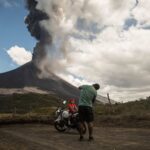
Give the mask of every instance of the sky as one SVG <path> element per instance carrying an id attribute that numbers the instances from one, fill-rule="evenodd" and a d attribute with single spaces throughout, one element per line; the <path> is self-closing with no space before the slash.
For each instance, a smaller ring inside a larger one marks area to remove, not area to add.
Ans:
<path id="1" fill-rule="evenodd" d="M 28 13 L 26 9 L 25 8 L 24 0 L 0 0 L 0 73 L 6 72 L 12 70 L 25 63 L 26 63 L 26 61 L 30 59 L 31 61 L 31 57 L 33 48 L 34 47 L 36 42 L 34 38 L 31 37 L 29 32 L 28 31 L 24 22 L 24 18 L 27 14 Z M 26 51 L 26 50 L 30 52 L 28 54 Z M 20 60 L 17 59 L 19 58 Z"/>
<path id="2" fill-rule="evenodd" d="M 74 15 L 73 19 L 68 20 L 58 29 L 68 33 L 69 32 L 65 30 L 67 26 L 72 35 L 68 39 L 69 43 L 71 44 L 72 50 L 68 52 L 69 64 L 66 64 L 64 70 L 62 70 L 57 74 L 69 82 L 77 86 L 96 82 L 100 83 L 101 87 L 100 93 L 104 96 L 108 93 L 110 93 L 110 97 L 118 101 L 128 101 L 146 97 L 146 96 L 150 96 L 150 58 L 149 60 L 150 52 L 149 42 L 150 40 L 150 0 L 107 0 L 103 1 L 95 0 L 88 0 L 89 3 L 84 4 L 85 14 L 79 14 L 79 10 L 75 9 L 73 13 Z M 0 0 L 0 16 L 1 20 L 0 25 L 0 73 L 2 73 L 16 68 L 31 60 L 33 49 L 36 43 L 36 41 L 29 33 L 24 22 L 24 18 L 28 13 L 25 7 L 23 0 Z M 38 5 L 39 9 L 45 10 L 48 14 L 49 8 L 46 9 L 48 0 L 44 0 Z M 70 22 L 75 22 L 74 18 L 79 15 L 83 17 L 78 17 L 75 25 L 75 29 L 71 29 L 74 27 Z M 71 15 L 70 11 L 64 4 L 64 10 L 66 14 Z M 84 0 L 78 0 L 78 6 L 81 7 L 82 1 Z"/>

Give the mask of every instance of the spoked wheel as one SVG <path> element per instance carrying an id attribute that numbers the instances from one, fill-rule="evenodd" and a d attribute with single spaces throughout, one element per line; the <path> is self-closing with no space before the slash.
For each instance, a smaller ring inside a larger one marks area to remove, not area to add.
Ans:
<path id="1" fill-rule="evenodd" d="M 85 134 L 87 129 L 86 126 L 86 124 L 84 122 L 83 125 L 82 133 Z M 80 131 L 80 124 L 78 122 L 77 129 L 79 133 Z"/>
<path id="2" fill-rule="evenodd" d="M 86 125 L 84 122 L 83 127 L 83 134 L 87 133 L 86 132 L 86 128 L 87 130 Z"/>
<path id="3" fill-rule="evenodd" d="M 56 122 L 55 121 L 54 126 L 56 129 L 57 130 L 60 132 L 64 132 L 67 128 L 64 123 L 65 122 Z"/>

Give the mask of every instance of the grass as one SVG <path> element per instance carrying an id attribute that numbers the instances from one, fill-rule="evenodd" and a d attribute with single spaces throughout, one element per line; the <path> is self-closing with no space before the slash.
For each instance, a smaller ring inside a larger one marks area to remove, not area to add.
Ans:
<path id="1" fill-rule="evenodd" d="M 4 95 L 0 95 L 0 124 L 4 124 L 23 123 L 40 123 L 53 123 L 54 117 L 54 113 L 57 107 L 60 106 L 61 102 L 61 100 L 57 97 L 54 96 L 56 95 L 50 95 L 46 94 L 44 95 L 38 94 L 31 93 L 27 94 L 22 94 Z"/>
<path id="2" fill-rule="evenodd" d="M 6 96 L 0 95 L 0 113 L 14 113 L 23 114 L 37 110 L 42 108 L 51 107 L 55 106 L 56 107 L 60 105 L 60 99 L 54 96 L 55 95 L 51 95 L 45 94 L 46 95 L 36 94 L 31 93 L 29 94 L 18 94 L 8 95 Z"/>
<path id="3" fill-rule="evenodd" d="M 107 104 L 108 105 L 99 105 L 95 106 L 95 113 L 96 123 L 102 126 L 116 126 L 133 127 L 150 127 L 150 97 L 145 98 L 147 99 L 142 99 L 138 101 L 124 103 L 124 104 L 119 103 L 111 106 Z"/>
<path id="4" fill-rule="evenodd" d="M 7 96 L 1 95 L 0 96 L 0 124 L 7 123 L 31 123 L 35 122 L 48 123 L 53 123 L 54 118 L 54 114 L 57 107 L 62 105 L 62 100 L 61 100 L 53 95 L 47 95 L 35 94 L 32 93 L 28 94 L 15 94 Z M 150 127 L 150 97 L 145 98 L 147 99 L 142 99 L 138 101 L 130 102 L 122 104 L 122 103 L 115 104 L 111 106 L 108 104 L 105 105 L 101 104 L 96 104 L 94 108 L 95 116 L 95 121 L 96 125 L 105 126 L 131 127 Z"/>
<path id="5" fill-rule="evenodd" d="M 1 125 L 6 124 L 18 124 L 33 123 L 46 123 L 53 124 L 54 120 L 52 116 L 53 115 L 45 115 L 33 113 L 29 113 L 27 114 L 14 114 L 16 115 L 12 114 L 0 114 L 0 123 Z"/>
<path id="6" fill-rule="evenodd" d="M 100 104 L 95 106 L 95 110 L 96 114 L 101 115 L 138 115 L 136 116 L 146 115 L 150 114 L 150 97 L 149 97 L 145 99 L 142 99 L 138 101 L 123 103 L 117 103 L 111 106 L 108 104 L 104 105 Z"/>

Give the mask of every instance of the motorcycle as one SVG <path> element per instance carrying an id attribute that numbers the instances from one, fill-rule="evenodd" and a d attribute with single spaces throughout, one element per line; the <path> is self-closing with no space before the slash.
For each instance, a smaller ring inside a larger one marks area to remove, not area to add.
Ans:
<path id="1" fill-rule="evenodd" d="M 60 132 L 64 132 L 68 129 L 76 129 L 79 133 L 80 128 L 79 123 L 79 116 L 78 112 L 75 113 L 70 117 L 69 111 L 62 107 L 58 107 L 55 113 L 56 118 L 54 122 L 54 125 L 55 129 L 59 131 Z M 86 126 L 84 122 L 83 127 L 83 134 L 87 133 L 86 132 Z M 66 102 L 66 101 L 64 101 L 63 103 L 65 106 Z"/>

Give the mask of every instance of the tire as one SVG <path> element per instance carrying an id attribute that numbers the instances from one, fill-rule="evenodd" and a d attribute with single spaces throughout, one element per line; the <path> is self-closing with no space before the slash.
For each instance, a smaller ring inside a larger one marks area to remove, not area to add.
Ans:
<path id="1" fill-rule="evenodd" d="M 59 131 L 59 132 L 63 132 L 66 131 L 67 128 L 66 127 L 64 123 L 65 122 L 55 122 L 54 125 L 55 129 Z"/>
<path id="2" fill-rule="evenodd" d="M 83 134 L 85 134 L 87 129 L 86 126 L 85 122 L 83 125 Z"/>
<path id="3" fill-rule="evenodd" d="M 85 134 L 87 129 L 86 126 L 85 122 L 83 125 L 83 134 Z M 77 131 L 80 132 L 80 124 L 78 124 L 77 127 Z"/>

